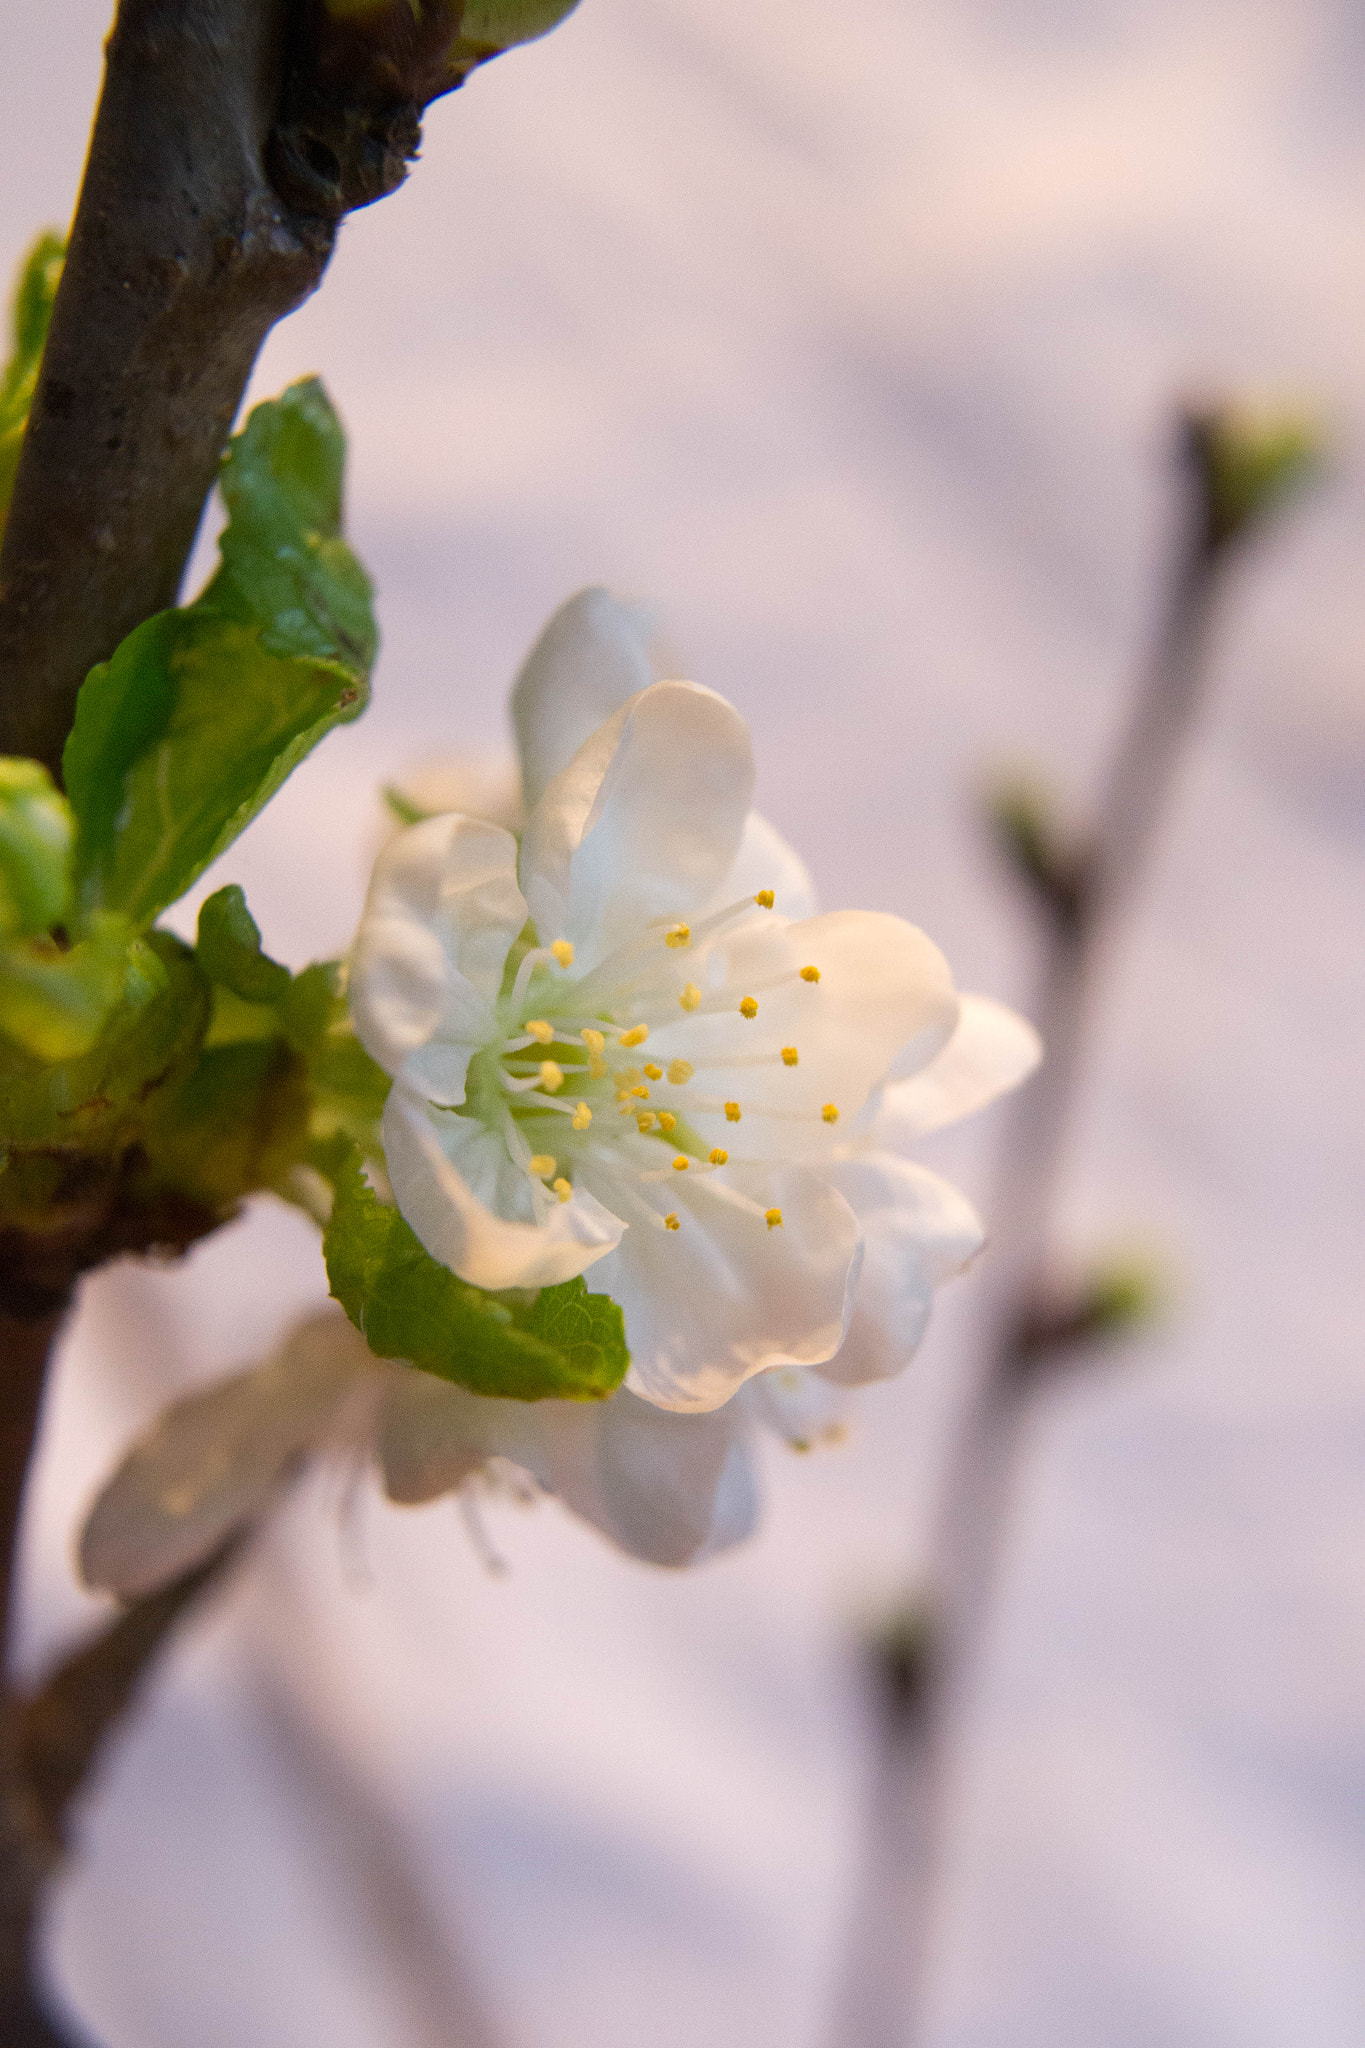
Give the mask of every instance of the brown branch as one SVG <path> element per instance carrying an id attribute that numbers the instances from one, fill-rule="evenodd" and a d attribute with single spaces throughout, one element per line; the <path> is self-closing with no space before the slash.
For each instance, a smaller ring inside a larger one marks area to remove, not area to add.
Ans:
<path id="1" fill-rule="evenodd" d="M 973 1679 L 1009 1524 L 1019 1435 L 1031 1394 L 1099 1324 L 1117 1329 L 1123 1318 L 1084 1303 L 1060 1311 L 1052 1271 L 1052 1227 L 1063 1160 L 1079 1096 L 1085 1040 L 1123 911 L 1140 876 L 1207 681 L 1209 632 L 1235 546 L 1283 493 L 1278 481 L 1229 504 L 1229 458 L 1240 455 L 1228 415 L 1188 415 L 1182 422 L 1186 523 L 1161 631 L 1096 810 L 1091 835 L 1073 848 L 1055 846 L 1026 798 L 996 803 L 994 827 L 1039 911 L 1042 957 L 1035 1016 L 1046 1050 L 1042 1067 L 1009 1108 L 992 1230 L 993 1327 L 950 1451 L 933 1558 L 932 1620 L 917 1623 L 908 1680 L 891 1687 L 884 1702 L 866 1851 L 860 1931 L 844 1974 L 836 2033 L 840 2048 L 903 2048 L 911 2008 L 922 2000 L 947 1815 L 953 1735 Z"/>
<path id="2" fill-rule="evenodd" d="M 0 550 L 0 753 L 34 755 L 57 773 L 81 681 L 143 619 L 174 602 L 220 456 L 263 339 L 322 279 L 342 213 L 393 191 L 418 147 L 422 107 L 464 75 L 449 64 L 462 10 L 457 0 L 436 0 L 416 15 L 406 0 L 375 8 L 359 22 L 334 19 L 320 0 L 121 0 L 71 240 Z"/>

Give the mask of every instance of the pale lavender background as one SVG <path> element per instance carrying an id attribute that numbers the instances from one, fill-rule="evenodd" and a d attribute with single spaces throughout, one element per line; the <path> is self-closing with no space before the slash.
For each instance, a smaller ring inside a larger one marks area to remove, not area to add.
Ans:
<path id="1" fill-rule="evenodd" d="M 379 581 L 386 645 L 367 721 L 324 747 L 213 880 L 243 879 L 272 948 L 294 962 L 344 945 L 358 906 L 376 780 L 432 748 L 501 745 L 504 684 L 546 610 L 582 581 L 604 579 L 657 600 L 686 671 L 732 696 L 754 723 L 764 806 L 808 854 L 827 899 L 904 911 L 943 941 L 965 983 L 1027 1000 L 1027 935 L 972 822 L 971 795 L 991 764 L 1033 756 L 1083 799 L 1135 674 L 1164 556 L 1166 418 L 1173 393 L 1243 383 L 1316 395 L 1339 432 L 1338 473 L 1249 569 L 1097 1052 L 1068 1190 L 1075 1236 L 1145 1237 L 1169 1247 L 1184 1289 L 1170 1329 L 1048 1403 L 1028 1435 L 1019 1524 L 964 1772 L 933 1973 L 932 2048 L 1357 2048 L 1365 2033 L 1365 1419 L 1361 1285 L 1365 848 L 1365 490 L 1365 27 L 1350 0 L 747 0 L 586 0 L 574 22 L 432 113 L 425 160 L 403 196 L 349 224 L 325 291 L 270 343 L 257 389 L 321 368 L 353 434 L 352 530 Z M 185 1644 L 84 1816 L 85 1860 L 54 1912 L 54 1970 L 107 2048 L 433 2048 L 459 2039 L 449 1974 L 462 1964 L 512 2048 L 818 2048 L 850 1912 L 868 1733 L 853 1644 L 923 1551 L 940 1440 L 977 1295 L 969 1281 L 946 1306 L 916 1371 L 857 1407 L 851 1447 L 804 1461 L 774 1452 L 763 1538 L 690 1578 L 626 1564 L 551 1506 L 489 1517 L 512 1577 L 484 1575 L 450 1506 L 392 1512 L 367 1493 L 340 1534 L 334 1484 L 298 1501 L 223 1614 Z M 23 1665 L 33 1669 L 88 1613 L 69 1569 L 71 1530 L 101 1471 L 166 1392 L 250 1358 L 324 1283 L 306 1226 L 266 1207 L 169 1276 L 120 1269 L 89 1287 L 54 1393 L 32 1523 Z M 69 208 L 97 77 L 101 0 L 11 10 L 0 91 L 0 259 Z M 932 1155 L 985 1196 L 990 1122 Z"/>

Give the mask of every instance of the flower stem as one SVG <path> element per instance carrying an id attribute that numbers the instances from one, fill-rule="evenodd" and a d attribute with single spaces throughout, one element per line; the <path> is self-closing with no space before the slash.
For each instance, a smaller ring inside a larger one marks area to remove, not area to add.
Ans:
<path id="1" fill-rule="evenodd" d="M 1043 836 L 1029 831 L 1026 856 L 1015 861 L 1040 913 L 1042 953 L 1034 1014 L 1046 1048 L 1040 1072 L 1008 1107 L 992 1223 L 989 1334 L 965 1397 L 947 1459 L 931 1561 L 931 1596 L 914 1629 L 876 1652 L 883 1685 L 864 1866 L 839 1996 L 838 2048 L 900 2048 L 925 2036 L 929 1966 L 955 1764 L 955 1734 L 976 1680 L 1014 1502 L 1020 1430 L 1039 1383 L 1061 1363 L 1052 1334 L 1067 1327 L 1053 1302 L 1053 1216 L 1098 994 L 1193 725 L 1206 681 L 1209 634 L 1229 563 L 1261 507 L 1232 527 L 1221 516 L 1212 421 L 1192 416 L 1182 423 L 1186 478 L 1185 522 L 1161 630 L 1105 783 L 1089 837 L 1073 850 L 1050 850 Z"/>

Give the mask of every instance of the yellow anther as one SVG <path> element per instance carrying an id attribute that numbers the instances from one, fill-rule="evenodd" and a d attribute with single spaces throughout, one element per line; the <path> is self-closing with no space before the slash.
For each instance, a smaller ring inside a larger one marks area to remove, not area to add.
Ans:
<path id="1" fill-rule="evenodd" d="M 741 1121 L 741 1111 L 740 1104 L 736 1101 L 724 1103 L 724 1110 L 727 1121 L 736 1122 Z"/>
<path id="2" fill-rule="evenodd" d="M 642 1083 L 631 1088 L 629 1092 L 634 1097 L 643 1100 L 648 1100 L 650 1092 L 648 1086 Z"/>
<path id="3" fill-rule="evenodd" d="M 615 1077 L 620 1087 L 629 1088 L 641 1082 L 641 1069 L 631 1067 L 616 1069 Z"/>
<path id="4" fill-rule="evenodd" d="M 674 1130 L 677 1120 L 675 1116 L 668 1112 L 660 1112 L 659 1117 L 659 1126 L 666 1136 Z"/>
<path id="5" fill-rule="evenodd" d="M 577 1105 L 571 1120 L 571 1126 L 576 1131 L 581 1131 L 589 1127 L 592 1121 L 592 1111 L 589 1105 L 584 1101 L 580 1101 Z"/>
<path id="6" fill-rule="evenodd" d="M 765 1221 L 769 1230 L 783 1226 L 783 1219 L 781 1209 L 774 1206 L 765 1212 Z"/>
<path id="7" fill-rule="evenodd" d="M 647 1134 L 654 1129 L 658 1120 L 653 1112 L 646 1111 L 638 1114 L 636 1119 L 638 1131 L 642 1134 Z"/>
<path id="8" fill-rule="evenodd" d="M 800 978 L 804 981 L 810 983 L 817 983 L 820 979 L 820 970 L 815 965 L 806 965 L 800 971 Z"/>
<path id="9" fill-rule="evenodd" d="M 689 945 L 691 937 L 690 927 L 685 923 L 679 923 L 670 929 L 665 936 L 665 946 L 674 949 L 683 949 Z"/>
<path id="10" fill-rule="evenodd" d="M 758 1013 L 758 1003 L 754 997 L 746 997 L 740 1001 L 739 1009 L 740 1014 L 747 1019 L 753 1019 Z"/>
<path id="11" fill-rule="evenodd" d="M 565 1177 L 559 1177 L 553 1183 L 553 1190 L 561 1204 L 567 1203 L 573 1194 L 572 1185 Z"/>
<path id="12" fill-rule="evenodd" d="M 555 1037 L 554 1027 L 546 1020 L 529 1020 L 525 1026 L 526 1033 L 534 1040 L 543 1045 L 549 1045 Z"/>
<path id="13" fill-rule="evenodd" d="M 644 1024 L 638 1024 L 620 1035 L 619 1042 L 620 1046 L 628 1048 L 641 1045 L 649 1038 L 649 1027 Z"/>
<path id="14" fill-rule="evenodd" d="M 574 961 L 574 948 L 572 943 L 564 939 L 559 939 L 552 943 L 549 949 L 555 959 L 562 968 L 568 968 Z"/>
<path id="15" fill-rule="evenodd" d="M 667 1070 L 669 1082 L 675 1085 L 683 1085 L 693 1077 L 694 1069 L 691 1063 L 684 1059 L 678 1058 L 671 1061 Z"/>
<path id="16" fill-rule="evenodd" d="M 760 907 L 767 909 L 772 909 L 774 905 L 774 892 L 768 889 L 757 892 L 753 900 Z"/>
<path id="17" fill-rule="evenodd" d="M 528 1170 L 532 1176 L 542 1179 L 547 1178 L 555 1172 L 557 1162 L 554 1155 L 537 1154 L 532 1156 L 528 1163 Z"/>
<path id="18" fill-rule="evenodd" d="M 828 1102 L 822 1109 L 821 1114 L 824 1121 L 829 1124 L 833 1124 L 838 1121 L 839 1111 L 836 1105 Z"/>
<path id="19" fill-rule="evenodd" d="M 714 1166 L 723 1166 L 728 1163 L 728 1152 L 722 1148 L 716 1147 L 708 1154 L 709 1162 Z"/>
<path id="20" fill-rule="evenodd" d="M 605 1049 L 605 1036 L 602 1032 L 592 1028 L 584 1028 L 580 1035 L 591 1056 L 601 1056 Z"/>
<path id="21" fill-rule="evenodd" d="M 680 1172 L 688 1169 L 690 1162 L 686 1155 L 679 1154 L 673 1159 L 672 1164 L 674 1170 Z"/>
<path id="22" fill-rule="evenodd" d="M 606 1060 L 601 1054 L 593 1053 L 589 1059 L 588 1070 L 589 1078 L 593 1080 L 600 1080 L 606 1078 L 608 1070 Z"/>
<path id="23" fill-rule="evenodd" d="M 668 1213 L 663 1219 L 665 1228 L 672 1231 L 680 1230 L 680 1221 L 679 1216 L 675 1213 Z"/>
<path id="24" fill-rule="evenodd" d="M 651 1081 L 657 1081 L 663 1078 L 663 1069 L 654 1063 L 647 1063 L 644 1069 L 645 1077 Z"/>
<path id="25" fill-rule="evenodd" d="M 694 983 L 688 982 L 685 986 L 678 999 L 681 1007 L 689 1013 L 695 1011 L 700 1005 L 702 998 L 701 991 Z"/>
<path id="26" fill-rule="evenodd" d="M 539 1076 L 540 1087 L 546 1092 L 555 1093 L 563 1086 L 565 1077 L 560 1066 L 555 1061 L 544 1061 L 540 1063 Z"/>
<path id="27" fill-rule="evenodd" d="M 789 1067 L 795 1067 L 798 1063 L 799 1057 L 798 1050 L 794 1045 L 781 1048 L 781 1057 L 784 1064 Z"/>

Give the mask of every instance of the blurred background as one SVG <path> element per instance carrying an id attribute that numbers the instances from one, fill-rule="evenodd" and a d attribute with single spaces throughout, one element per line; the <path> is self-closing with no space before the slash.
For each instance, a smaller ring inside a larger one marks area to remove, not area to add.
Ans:
<path id="1" fill-rule="evenodd" d="M 1166 1321 L 1033 1404 L 986 1655 L 958 1734 L 920 2041 L 943 2048 L 1353 2048 L 1365 2037 L 1365 1256 L 1365 577 L 1365 17 L 1347 0 L 585 0 L 567 25 L 430 110 L 423 161 L 398 197 L 348 222 L 323 291 L 270 340 L 255 395 L 319 369 L 349 426 L 351 536 L 377 579 L 385 646 L 367 719 L 329 740 L 199 892 L 240 879 L 273 952 L 295 965 L 345 948 L 379 827 L 374 788 L 431 752 L 505 749 L 505 688 L 548 611 L 596 580 L 655 603 L 682 671 L 730 696 L 754 726 L 761 806 L 807 856 L 825 900 L 907 914 L 943 944 L 962 983 L 1028 1007 L 1036 937 L 979 821 L 988 777 L 1032 763 L 1084 814 L 1139 674 L 1174 546 L 1173 404 L 1221 390 L 1290 393 L 1322 408 L 1337 449 L 1327 481 L 1239 562 L 1221 619 L 1210 696 L 1094 1032 L 1061 1223 L 1075 1245 L 1153 1245 L 1174 1282 Z M 219 1607 L 180 1641 L 81 1814 L 82 1857 L 49 1916 L 53 1977 L 104 2048 L 827 2048 L 856 1904 L 877 1729 L 863 1646 L 921 1573 L 983 1292 L 980 1274 L 954 1285 L 905 1380 L 849 1400 L 849 1442 L 804 1458 L 769 1447 L 765 1528 L 747 1548 L 683 1577 L 627 1562 L 551 1503 L 486 1511 L 505 1575 L 488 1573 L 451 1502 L 401 1511 L 323 1474 L 301 1489 Z M 169 1394 L 257 1356 L 326 1283 L 304 1220 L 264 1205 L 169 1272 L 120 1267 L 89 1282 L 53 1389 L 29 1523 L 23 1669 L 36 1671 L 94 1615 L 71 1570 L 72 1531 L 102 1473 Z M 108 0 L 47 0 L 8 19 L 0 102 L 0 269 L 72 208 L 97 81 Z M 997 1125 L 989 1114 L 924 1153 L 988 1207 Z"/>

